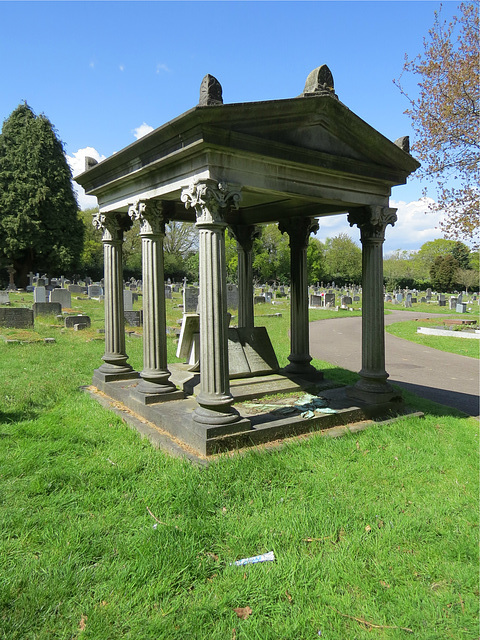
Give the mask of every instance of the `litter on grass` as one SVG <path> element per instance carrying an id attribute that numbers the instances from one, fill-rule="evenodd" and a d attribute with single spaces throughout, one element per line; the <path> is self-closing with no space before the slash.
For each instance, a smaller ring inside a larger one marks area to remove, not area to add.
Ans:
<path id="1" fill-rule="evenodd" d="M 251 557 L 238 560 L 233 563 L 230 563 L 230 566 L 234 565 L 239 566 L 244 566 L 244 565 L 257 563 L 269 561 L 275 561 L 275 557 L 273 551 L 267 553 Z"/>
<path id="2" fill-rule="evenodd" d="M 337 411 L 328 407 L 328 402 L 325 397 L 306 394 L 292 404 L 267 404 L 245 403 L 245 407 L 267 412 L 269 410 L 273 413 L 280 415 L 289 415 L 298 411 L 303 419 L 310 419 L 323 413 L 327 414 L 337 413 Z"/>

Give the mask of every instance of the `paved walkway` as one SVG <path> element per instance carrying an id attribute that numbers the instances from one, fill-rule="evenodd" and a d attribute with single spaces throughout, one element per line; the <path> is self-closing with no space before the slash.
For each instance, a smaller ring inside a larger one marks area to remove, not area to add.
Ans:
<path id="1" fill-rule="evenodd" d="M 386 333 L 385 347 L 386 351 L 386 367 L 390 381 L 420 396 L 457 409 L 475 417 L 479 417 L 479 361 L 473 358 L 444 352 L 404 340 Z M 310 323 L 310 349 L 312 357 L 324 360 L 345 369 L 357 372 L 361 369 L 361 317 L 346 317 L 335 319 L 323 320 Z M 445 317 L 440 314 L 414 313 L 406 311 L 394 311 L 385 317 L 385 325 L 416 318 Z"/>

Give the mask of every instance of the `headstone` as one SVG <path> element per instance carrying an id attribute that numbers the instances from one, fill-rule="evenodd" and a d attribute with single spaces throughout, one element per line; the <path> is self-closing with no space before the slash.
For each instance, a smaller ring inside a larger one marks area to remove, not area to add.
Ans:
<path id="1" fill-rule="evenodd" d="M 341 300 L 341 304 L 342 308 L 343 306 L 347 307 L 352 305 L 353 303 L 352 298 L 349 296 L 342 296 Z"/>
<path id="2" fill-rule="evenodd" d="M 133 294 L 130 290 L 126 289 L 123 291 L 124 311 L 134 310 L 133 309 Z"/>
<path id="3" fill-rule="evenodd" d="M 265 297 L 263 296 L 255 296 L 254 299 L 254 304 L 264 304 L 265 302 Z"/>
<path id="4" fill-rule="evenodd" d="M 97 298 L 102 295 L 103 295 L 103 288 L 100 286 L 96 284 L 90 284 L 92 285 L 88 285 L 87 293 L 89 298 Z"/>
<path id="5" fill-rule="evenodd" d="M 26 292 L 31 293 L 33 293 L 35 289 L 36 288 L 32 285 L 27 285 L 26 288 Z"/>
<path id="6" fill-rule="evenodd" d="M 421 303 L 425 303 L 427 302 L 427 298 L 425 297 L 421 297 L 420 303 L 421 301 Z"/>
<path id="7" fill-rule="evenodd" d="M 266 303 L 270 304 L 272 301 L 272 292 L 268 291 L 264 293 L 265 299 L 265 303 Z"/>
<path id="8" fill-rule="evenodd" d="M 29 283 L 32 287 L 33 286 L 34 280 L 34 274 L 31 270 L 27 275 L 27 276 L 29 279 Z"/>
<path id="9" fill-rule="evenodd" d="M 10 304 L 10 300 L 8 291 L 3 290 L 1 291 L 0 292 L 0 304 Z"/>
<path id="10" fill-rule="evenodd" d="M 194 349 L 195 345 L 195 336 L 199 336 L 199 328 L 200 316 L 196 313 L 185 313 L 183 316 L 181 330 L 177 348 L 176 357 L 185 360 L 190 364 L 195 364 L 198 358 L 198 348 Z M 196 352 L 193 356 L 194 362 L 192 362 L 192 350 L 193 348 Z"/>
<path id="11" fill-rule="evenodd" d="M 335 293 L 331 292 L 329 292 L 324 295 L 324 306 L 326 307 L 330 307 L 335 306 Z"/>
<path id="12" fill-rule="evenodd" d="M 456 312 L 459 313 L 466 313 L 467 311 L 467 303 L 461 302 L 462 303 L 457 303 L 456 308 Z"/>
<path id="13" fill-rule="evenodd" d="M 397 293 L 396 295 L 396 299 L 398 303 L 402 302 L 403 298 L 403 294 L 401 293 Z"/>
<path id="14" fill-rule="evenodd" d="M 8 328 L 30 329 L 34 327 L 34 315 L 32 309 L 22 308 L 0 308 L 0 326 Z"/>
<path id="15" fill-rule="evenodd" d="M 34 302 L 43 303 L 47 302 L 46 294 L 46 290 L 44 286 L 39 286 L 38 283 L 35 288 L 34 295 Z"/>
<path id="16" fill-rule="evenodd" d="M 165 299 L 172 299 L 172 290 L 170 286 L 168 285 L 166 286 L 165 287 Z"/>
<path id="17" fill-rule="evenodd" d="M 310 302 L 309 306 L 315 308 L 321 307 L 323 302 L 323 296 L 317 295 L 312 294 L 311 296 L 310 294 Z"/>
<path id="18" fill-rule="evenodd" d="M 239 302 L 239 294 L 237 285 L 233 284 L 227 284 L 227 309 L 238 310 Z"/>
<path id="19" fill-rule="evenodd" d="M 59 289 L 53 289 L 50 294 L 50 302 L 59 302 L 63 308 L 71 308 L 71 293 L 67 289 L 63 289 L 57 288 Z"/>
<path id="20" fill-rule="evenodd" d="M 228 329 L 228 336 L 229 374 L 231 378 L 235 378 L 248 377 L 258 375 L 265 375 L 278 372 L 279 368 L 277 359 L 267 331 L 265 327 L 248 328 Z"/>
<path id="21" fill-rule="evenodd" d="M 77 284 L 71 284 L 69 285 L 68 286 L 68 291 L 71 293 L 79 294 L 84 292 L 84 287 L 81 286 Z"/>
<path id="22" fill-rule="evenodd" d="M 416 304 L 417 302 L 417 298 L 412 296 L 411 298 L 411 302 L 412 304 Z"/>
<path id="23" fill-rule="evenodd" d="M 448 302 L 444 299 L 440 299 L 438 302 L 439 306 L 444 307 L 446 307 L 446 302 Z"/>
<path id="24" fill-rule="evenodd" d="M 83 315 L 76 315 L 70 316 L 65 317 L 64 324 L 66 328 L 74 328 L 75 325 L 79 324 L 83 324 L 87 327 L 91 327 L 91 320 L 89 316 Z"/>
<path id="25" fill-rule="evenodd" d="M 455 297 L 451 297 L 449 300 L 449 309 L 451 310 L 455 310 L 456 308 L 457 302 L 457 298 Z"/>
<path id="26" fill-rule="evenodd" d="M 34 317 L 37 317 L 39 315 L 61 315 L 62 311 L 62 305 L 58 302 L 35 302 L 32 307 Z"/>
<path id="27" fill-rule="evenodd" d="M 45 279 L 43 278 L 37 278 L 37 283 L 36 281 L 37 287 L 45 287 L 46 285 L 47 284 Z"/>
<path id="28" fill-rule="evenodd" d="M 459 304 L 463 303 L 463 295 L 464 294 L 460 293 L 457 298 L 457 304 Z"/>
<path id="29" fill-rule="evenodd" d="M 183 309 L 184 313 L 197 313 L 198 309 L 199 293 L 199 288 L 192 286 L 187 286 L 184 288 L 183 299 Z"/>
<path id="30" fill-rule="evenodd" d="M 125 310 L 124 315 L 126 324 L 133 326 L 139 327 L 143 325 L 143 310 Z"/>
<path id="31" fill-rule="evenodd" d="M 353 298 L 353 302 L 359 302 L 360 300 L 360 296 L 356 295 Z M 390 299 L 391 301 L 391 297 L 390 295 Z"/>

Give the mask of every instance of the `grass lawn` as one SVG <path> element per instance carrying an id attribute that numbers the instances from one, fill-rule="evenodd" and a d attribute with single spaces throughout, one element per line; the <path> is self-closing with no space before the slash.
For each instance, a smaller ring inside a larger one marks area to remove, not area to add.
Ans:
<path id="1" fill-rule="evenodd" d="M 228 640 L 391 639 L 411 637 L 423 640 L 478 638 L 478 422 L 410 395 L 408 401 L 426 413 L 425 419 L 409 418 L 334 440 L 316 435 L 289 441 L 279 449 L 258 449 L 220 456 L 206 468 L 197 467 L 153 449 L 118 418 L 78 389 L 89 382 L 103 352 L 101 304 L 91 301 L 72 301 L 93 319 L 90 331 L 65 330 L 54 318 L 36 322 L 35 331 L 0 330 L 18 343 L 0 343 L 3 372 L 0 409 L 0 638 L 7 640 L 166 640 L 209 639 Z M 257 324 L 267 326 L 281 362 L 288 356 L 288 307 L 267 307 L 283 317 L 257 317 Z M 242 567 L 230 565 L 235 560 L 274 550 L 276 561 Z M 141 369 L 142 341 L 133 334 L 126 339 L 132 366 Z M 314 361 L 331 378 L 353 382 L 357 375 Z M 181 315 L 176 299 L 169 303 L 167 323 L 172 327 Z M 169 355 L 175 352 L 174 338 L 169 338 Z M 55 337 L 55 344 L 43 343 L 44 337 Z"/>
<path id="2" fill-rule="evenodd" d="M 441 325 L 438 319 L 422 319 L 396 323 L 386 326 L 386 331 L 396 336 L 425 346 L 456 354 L 476 358 L 480 358 L 480 341 L 473 339 L 465 339 L 457 337 L 433 336 L 422 334 L 417 334 L 417 327 L 436 327 Z M 454 327 L 441 326 L 444 328 L 452 330 Z"/>

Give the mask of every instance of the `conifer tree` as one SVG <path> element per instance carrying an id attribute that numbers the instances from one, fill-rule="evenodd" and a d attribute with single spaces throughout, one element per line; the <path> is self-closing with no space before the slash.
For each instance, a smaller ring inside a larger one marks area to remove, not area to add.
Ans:
<path id="1" fill-rule="evenodd" d="M 17 286 L 23 287 L 28 284 L 27 275 L 30 270 L 59 274 L 76 267 L 82 251 L 84 228 L 78 212 L 78 207 L 73 189 L 71 171 L 65 157 L 62 143 L 58 138 L 52 124 L 45 115 L 36 115 L 25 102 L 18 106 L 4 123 L 0 137 L 0 264 L 2 268 L 13 266 L 16 271 L 15 278 Z"/>

